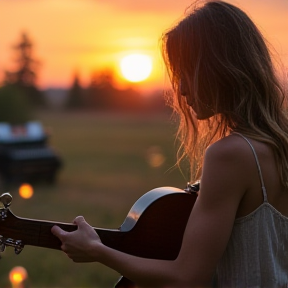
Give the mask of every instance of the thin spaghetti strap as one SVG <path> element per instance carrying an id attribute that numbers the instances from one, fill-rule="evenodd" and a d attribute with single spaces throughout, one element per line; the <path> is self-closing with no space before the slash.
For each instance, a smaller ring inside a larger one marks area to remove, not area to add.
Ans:
<path id="1" fill-rule="evenodd" d="M 244 136 L 241 134 L 237 132 L 233 132 L 233 134 L 236 134 L 242 137 L 248 143 L 251 148 L 255 158 L 257 164 L 258 172 L 260 178 L 262 191 L 263 193 L 264 202 L 267 202 L 267 194 L 266 189 L 265 187 L 263 178 L 259 161 L 255 150 L 253 146 L 249 140 Z"/>

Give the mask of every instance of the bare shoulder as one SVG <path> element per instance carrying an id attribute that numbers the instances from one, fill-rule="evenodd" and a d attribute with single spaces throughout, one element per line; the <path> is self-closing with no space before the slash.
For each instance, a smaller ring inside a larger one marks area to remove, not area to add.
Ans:
<path id="1" fill-rule="evenodd" d="M 245 162 L 245 160 L 250 161 L 251 159 L 252 151 L 247 142 L 239 136 L 235 135 L 230 135 L 219 140 L 207 148 L 205 155 L 205 158 L 208 160 L 224 162 L 227 161 L 231 163 L 236 162 L 239 164 Z"/>
<path id="2" fill-rule="evenodd" d="M 215 197 L 223 200 L 226 202 L 231 197 L 233 197 L 239 205 L 240 198 L 241 199 L 250 185 L 253 169 L 255 169 L 255 161 L 251 149 L 244 139 L 236 135 L 232 135 L 221 139 L 210 146 L 206 151 L 204 158 L 203 168 L 201 182 L 201 191 L 202 195 L 207 195 L 209 199 L 213 199 L 215 202 Z"/>

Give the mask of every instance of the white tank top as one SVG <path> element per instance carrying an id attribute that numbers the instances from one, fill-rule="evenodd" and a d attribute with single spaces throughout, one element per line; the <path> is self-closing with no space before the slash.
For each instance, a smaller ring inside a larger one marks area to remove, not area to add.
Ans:
<path id="1" fill-rule="evenodd" d="M 268 201 L 265 187 L 257 155 L 254 148 L 248 139 L 239 133 L 236 133 L 246 140 L 253 152 L 257 165 L 262 187 L 263 197 L 263 203 L 255 210 L 246 216 L 238 218 L 235 221 L 231 236 L 225 251 L 217 267 L 216 277 L 215 281 L 217 287 L 262 287 L 260 288 L 288 287 L 288 218 L 275 209 Z"/>

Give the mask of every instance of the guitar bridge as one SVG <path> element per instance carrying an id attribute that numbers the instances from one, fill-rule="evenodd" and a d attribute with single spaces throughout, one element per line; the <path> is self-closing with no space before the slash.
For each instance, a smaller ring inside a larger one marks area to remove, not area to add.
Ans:
<path id="1" fill-rule="evenodd" d="M 6 246 L 14 247 L 15 254 L 20 254 L 24 247 L 24 245 L 21 240 L 15 240 L 11 238 L 6 238 L 0 235 L 0 252 L 4 252 Z"/>

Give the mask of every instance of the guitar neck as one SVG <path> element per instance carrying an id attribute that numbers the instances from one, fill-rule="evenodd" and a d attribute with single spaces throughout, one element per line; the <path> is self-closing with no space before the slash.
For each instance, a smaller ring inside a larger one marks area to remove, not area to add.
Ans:
<path id="1" fill-rule="evenodd" d="M 187 222 L 194 204 L 198 195 L 187 193 L 181 190 L 174 190 L 169 188 L 155 189 L 144 195 L 134 204 L 122 225 L 119 229 L 104 229 L 94 228 L 104 245 L 123 252 L 140 257 L 173 260 L 177 257 L 181 247 L 183 237 Z M 76 225 L 58 222 L 44 221 L 16 217 L 8 208 L 8 215 L 0 223 L 0 235 L 7 239 L 20 240 L 24 246 L 29 245 L 61 250 L 61 241 L 51 233 L 51 228 L 56 225 L 68 232 L 76 231 L 77 227 Z"/>
<path id="2" fill-rule="evenodd" d="M 15 240 L 21 240 L 24 245 L 28 245 L 41 247 L 46 248 L 61 250 L 61 241 L 51 233 L 51 228 L 56 225 L 68 232 L 76 231 L 77 225 L 58 222 L 45 221 L 22 218 L 17 217 L 13 215 L 11 211 L 9 213 L 14 216 L 9 218 L 5 220 L 6 224 L 4 229 L 1 229 L 1 235 L 11 238 Z M 113 230 L 94 228 L 99 235 L 103 243 L 109 245 L 109 246 L 114 244 L 109 243 L 113 237 L 121 234 L 120 230 Z"/>

